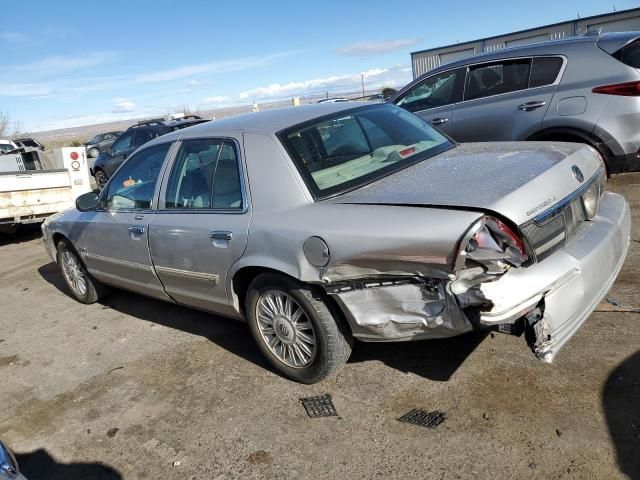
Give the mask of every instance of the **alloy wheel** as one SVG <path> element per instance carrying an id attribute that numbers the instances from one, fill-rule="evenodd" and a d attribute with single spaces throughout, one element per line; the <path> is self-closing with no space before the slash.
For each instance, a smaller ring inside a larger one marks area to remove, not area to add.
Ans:
<path id="1" fill-rule="evenodd" d="M 80 264 L 73 253 L 67 250 L 66 249 L 62 255 L 62 265 L 65 278 L 68 284 L 78 296 L 83 297 L 87 294 L 87 280 Z"/>
<path id="2" fill-rule="evenodd" d="M 280 290 L 268 290 L 261 294 L 256 305 L 256 314 L 258 330 L 262 339 L 271 352 L 285 365 L 295 368 L 303 368 L 312 364 L 316 356 L 317 350 L 317 341 L 313 325 L 304 310 L 292 296 Z"/>

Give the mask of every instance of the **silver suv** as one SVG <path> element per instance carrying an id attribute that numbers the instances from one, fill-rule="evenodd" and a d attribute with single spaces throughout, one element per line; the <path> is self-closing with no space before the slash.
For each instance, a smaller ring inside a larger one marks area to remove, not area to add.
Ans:
<path id="1" fill-rule="evenodd" d="M 474 56 L 439 67 L 418 78 L 401 90 L 391 101 L 416 114 L 460 142 L 524 140 L 548 140 L 586 143 L 596 148 L 604 158 L 609 173 L 640 170 L 640 32 L 623 32 L 591 36 L 575 37 L 506 49 Z"/>

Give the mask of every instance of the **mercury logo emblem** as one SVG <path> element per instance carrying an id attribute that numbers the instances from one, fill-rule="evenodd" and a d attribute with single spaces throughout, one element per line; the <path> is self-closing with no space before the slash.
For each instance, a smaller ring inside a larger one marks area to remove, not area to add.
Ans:
<path id="1" fill-rule="evenodd" d="M 290 333 L 289 328 L 285 323 L 280 323 L 279 325 L 279 329 L 283 336 L 288 337 Z"/>
<path id="2" fill-rule="evenodd" d="M 579 168 L 575 165 L 573 165 L 572 168 L 571 167 L 574 176 L 579 182 L 583 182 L 584 178 L 583 174 Z"/>

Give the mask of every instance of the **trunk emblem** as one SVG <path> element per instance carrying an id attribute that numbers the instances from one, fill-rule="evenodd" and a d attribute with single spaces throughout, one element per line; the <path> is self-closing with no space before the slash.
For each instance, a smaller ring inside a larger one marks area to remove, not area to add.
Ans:
<path id="1" fill-rule="evenodd" d="M 579 182 L 583 182 L 584 178 L 582 171 L 575 165 L 574 164 L 571 168 L 574 176 Z"/>

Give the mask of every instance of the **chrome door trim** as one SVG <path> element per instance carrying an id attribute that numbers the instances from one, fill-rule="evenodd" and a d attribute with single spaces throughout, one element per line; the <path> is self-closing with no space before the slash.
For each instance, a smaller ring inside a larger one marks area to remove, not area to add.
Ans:
<path id="1" fill-rule="evenodd" d="M 160 266 L 156 266 L 155 269 L 160 274 L 164 274 L 172 276 L 192 279 L 211 283 L 213 286 L 217 286 L 219 281 L 219 276 L 216 274 L 210 274 L 202 272 L 198 272 L 173 268 L 169 267 Z"/>
<path id="2" fill-rule="evenodd" d="M 153 268 L 151 266 L 114 258 L 86 252 L 80 254 L 84 258 L 97 260 L 117 265 L 124 266 L 140 270 L 149 272 L 153 272 Z"/>

